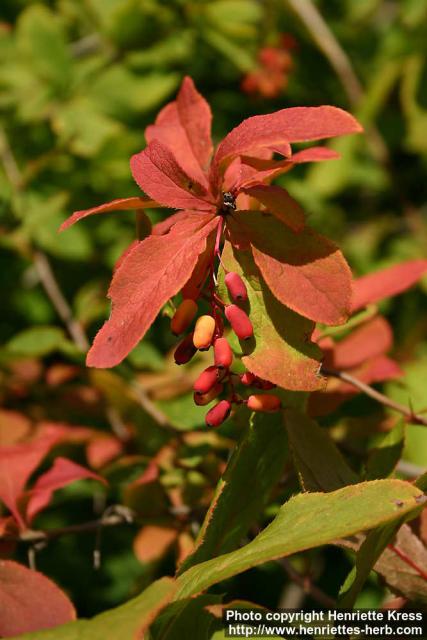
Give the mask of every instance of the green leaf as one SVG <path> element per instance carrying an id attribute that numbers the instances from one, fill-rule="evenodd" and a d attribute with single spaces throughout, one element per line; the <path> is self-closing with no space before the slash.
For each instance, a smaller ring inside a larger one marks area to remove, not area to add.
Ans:
<path id="1" fill-rule="evenodd" d="M 319 427 L 317 423 L 298 410 L 287 408 L 284 412 L 284 418 L 288 433 L 290 445 L 301 484 L 305 491 L 333 491 L 346 485 L 358 483 L 358 476 L 349 466 L 331 439 L 326 429 Z"/>
<path id="2" fill-rule="evenodd" d="M 321 352 L 317 346 L 309 341 L 314 327 L 312 322 L 298 315 L 283 305 L 271 294 L 248 251 L 233 251 L 230 244 L 226 241 L 222 257 L 222 262 L 227 270 L 236 272 L 244 279 L 248 290 L 249 306 L 247 310 L 254 328 L 254 340 L 241 344 L 237 354 L 242 356 L 242 362 L 251 372 L 284 388 L 298 391 L 319 389 L 323 384 L 323 380 L 318 374 Z M 227 290 L 223 282 L 224 274 L 221 269 L 220 280 L 220 295 L 226 301 L 230 302 Z"/>
<path id="3" fill-rule="evenodd" d="M 260 514 L 268 499 L 272 489 L 281 475 L 287 455 L 287 439 L 281 415 L 253 414 L 249 426 L 245 430 L 239 443 L 235 449 L 223 476 L 218 485 L 197 540 L 195 549 L 180 568 L 180 574 L 190 567 L 203 561 L 227 552 L 236 547 L 251 525 Z"/>
<path id="4" fill-rule="evenodd" d="M 209 606 L 215 606 L 221 603 L 221 596 L 215 595 L 203 595 L 198 597 L 172 603 L 163 611 L 150 630 L 150 640 L 182 640 L 190 635 L 196 640 L 210 640 L 213 629 L 222 626 L 221 621 L 216 618 L 208 609 Z"/>
<path id="5" fill-rule="evenodd" d="M 398 462 L 402 456 L 405 440 L 405 423 L 402 417 L 393 429 L 382 437 L 378 443 L 370 452 L 366 465 L 365 477 L 369 480 L 380 478 L 384 478 L 392 474 Z"/>
<path id="6" fill-rule="evenodd" d="M 265 562 L 333 542 L 334 540 L 352 535 L 387 523 L 418 508 L 424 498 L 418 489 L 409 483 L 398 480 L 379 480 L 348 486 L 333 492 L 324 494 L 317 493 L 299 494 L 283 505 L 273 522 L 267 527 L 251 542 L 242 548 L 194 566 L 179 577 L 177 598 L 182 598 L 197 594 L 214 584 Z"/>
<path id="7" fill-rule="evenodd" d="M 15 355 L 23 355 L 31 357 L 41 357 L 47 355 L 64 347 L 68 342 L 65 337 L 64 331 L 60 328 L 48 326 L 41 326 L 27 329 L 15 335 L 6 345 L 7 351 Z"/>
<path id="8" fill-rule="evenodd" d="M 123 605 L 103 613 L 90 620 L 79 620 L 50 630 L 21 635 L 18 637 L 27 640 L 118 640 L 132 640 L 144 637 L 144 633 L 158 614 L 171 600 L 176 589 L 176 582 L 171 578 L 165 577 L 152 584 L 138 596 Z"/>
<path id="9" fill-rule="evenodd" d="M 344 583 L 341 588 L 338 601 L 338 605 L 343 608 L 353 608 L 357 598 L 375 564 L 402 524 L 402 518 L 383 526 L 375 529 L 369 532 L 357 553 L 355 565 L 348 575 Z"/>

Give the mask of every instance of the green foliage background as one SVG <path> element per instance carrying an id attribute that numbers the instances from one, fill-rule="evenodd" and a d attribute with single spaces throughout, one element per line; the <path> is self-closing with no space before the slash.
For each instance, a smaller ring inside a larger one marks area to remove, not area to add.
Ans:
<path id="1" fill-rule="evenodd" d="M 246 117 L 296 105 L 334 104 L 353 112 L 364 123 L 366 134 L 334 142 L 343 160 L 296 169 L 283 183 L 307 210 L 312 225 L 339 242 L 356 275 L 407 259 L 425 257 L 427 235 L 425 170 L 427 161 L 426 0 L 323 0 L 315 4 L 349 59 L 361 84 L 360 100 L 350 100 L 338 75 L 320 50 L 313 34 L 285 0 L 198 0 L 54 0 L 42 2 L 3 0 L 0 10 L 0 268 L 2 311 L 0 318 L 0 393 L 3 406 L 22 412 L 33 421 L 50 420 L 111 431 L 106 402 L 135 434 L 127 451 L 133 462 L 108 466 L 106 473 L 113 486 L 107 502 L 125 502 L 125 486 L 146 468 L 148 460 L 172 438 L 169 431 L 159 428 L 130 396 L 132 381 L 142 373 L 165 380 L 178 392 L 154 399 L 179 431 L 202 429 L 203 410 L 193 407 L 190 392 L 178 390 L 180 371 L 169 368 L 164 357 L 174 345 L 166 317 L 158 319 L 146 338 L 124 364 L 113 372 L 86 372 L 83 355 L 74 345 L 40 278 L 40 256 L 46 256 L 74 316 L 91 339 L 109 312 L 105 295 L 114 262 L 135 236 L 135 221 L 128 211 L 88 219 L 60 236 L 56 230 L 69 213 L 116 198 L 139 194 L 129 172 L 128 157 L 144 146 L 144 128 L 174 94 L 185 74 L 191 75 L 213 108 L 215 141 Z M 103 533 L 103 567 L 95 572 L 90 561 L 95 539 L 92 534 L 62 537 L 38 554 L 38 567 L 69 592 L 81 615 L 88 616 L 125 601 L 159 576 L 174 572 L 173 552 L 154 563 L 139 563 L 131 549 L 136 527 L 125 527 Z M 216 440 L 183 445 L 177 460 L 139 503 L 141 522 L 177 523 L 176 516 L 166 506 L 165 491 L 178 487 L 191 511 L 191 527 L 200 523 L 228 452 L 243 427 L 227 423 Z M 408 373 L 404 381 L 387 385 L 389 395 L 420 410 L 426 409 L 427 346 L 426 281 L 420 287 L 382 305 L 395 330 L 395 356 Z M 256 67 L 257 52 L 263 46 L 276 44 L 280 33 L 289 33 L 297 40 L 288 87 L 273 99 L 246 95 L 240 87 L 243 76 Z M 359 466 L 384 415 L 367 399 L 358 397 L 324 421 Z M 269 563 L 228 581 L 226 592 L 270 606 L 282 605 L 290 584 L 280 565 Z M 51 509 L 37 521 L 40 527 L 61 526 L 93 518 L 105 496 L 93 496 L 93 486 L 79 483 L 61 492 Z M 308 571 L 327 592 L 335 595 L 351 564 L 345 554 L 336 548 L 311 551 L 296 561 L 301 571 Z M 409 428 L 404 460 L 417 465 L 427 464 L 427 435 L 422 427 Z M 63 363 L 77 365 L 79 371 L 72 381 L 54 386 L 45 377 L 51 366 Z M 266 522 L 297 486 L 296 480 L 277 490 L 264 513 Z M 359 604 L 376 606 L 383 596 L 383 588 L 373 578 L 361 595 Z M 65 454 L 86 465 L 83 449 L 70 445 Z M 24 550 L 19 550 L 16 557 L 25 562 Z M 154 222 L 159 213 L 149 212 Z"/>

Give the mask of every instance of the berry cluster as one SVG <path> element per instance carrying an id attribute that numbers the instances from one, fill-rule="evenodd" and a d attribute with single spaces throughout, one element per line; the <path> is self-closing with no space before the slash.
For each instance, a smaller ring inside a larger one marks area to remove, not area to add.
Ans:
<path id="1" fill-rule="evenodd" d="M 248 371 L 240 375 L 234 373 L 231 369 L 233 361 L 233 354 L 230 344 L 224 336 L 224 315 L 239 340 L 246 341 L 253 337 L 253 326 L 246 312 L 239 305 L 244 305 L 248 299 L 246 285 L 238 273 L 228 272 L 224 281 L 233 304 L 225 304 L 219 297 L 216 291 L 214 272 L 213 268 L 215 257 L 218 253 L 214 251 L 211 262 L 210 276 L 207 296 L 211 306 L 211 313 L 198 317 L 193 331 L 187 335 L 178 345 L 174 354 L 175 362 L 179 365 L 189 362 L 198 350 L 207 351 L 213 345 L 214 364 L 206 368 L 199 376 L 194 384 L 194 400 L 197 405 L 207 405 L 224 394 L 226 398 L 218 401 L 206 414 L 205 421 L 208 426 L 215 427 L 220 426 L 228 417 L 234 404 L 247 404 L 248 408 L 254 411 L 275 412 L 281 407 L 280 398 L 275 395 L 255 393 L 246 399 L 236 391 L 236 386 L 251 387 L 257 390 L 270 390 L 276 385 L 261 379 Z M 171 330 L 176 335 L 182 335 L 190 328 L 198 312 L 198 303 L 192 298 L 184 298 L 171 320 Z"/>

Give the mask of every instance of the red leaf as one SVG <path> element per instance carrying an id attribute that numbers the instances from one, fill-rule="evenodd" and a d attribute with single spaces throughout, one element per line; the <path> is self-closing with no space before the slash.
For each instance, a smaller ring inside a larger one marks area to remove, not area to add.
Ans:
<path id="1" fill-rule="evenodd" d="M 249 195 L 265 206 L 267 211 L 271 213 L 294 231 L 299 232 L 304 228 L 305 218 L 304 212 L 300 205 L 294 200 L 286 190 L 278 186 L 271 186 L 260 184 L 247 187 L 243 187 L 242 190 Z"/>
<path id="2" fill-rule="evenodd" d="M 335 369 L 340 370 L 348 369 L 362 364 L 368 359 L 385 353 L 390 350 L 393 344 L 393 335 L 391 327 L 385 318 L 378 316 L 355 330 L 347 337 L 335 344 L 331 355 L 326 357 L 324 363 L 326 369 L 330 366 Z"/>
<path id="3" fill-rule="evenodd" d="M 23 493 L 26 483 L 33 472 L 39 465 L 43 459 L 58 440 L 58 436 L 47 436 L 35 441 L 9 447 L 4 447 L 0 448 L 0 500 L 5 504 L 16 519 L 20 526 L 25 529 L 25 522 L 19 510 L 18 502 Z"/>
<path id="4" fill-rule="evenodd" d="M 88 444 L 86 448 L 86 454 L 90 466 L 97 469 L 100 468 L 116 458 L 124 451 L 124 443 L 116 437 L 108 435 L 99 435 L 99 437 L 94 437 Z"/>
<path id="5" fill-rule="evenodd" d="M 59 231 L 63 231 L 71 226 L 80 220 L 89 216 L 101 213 L 105 213 L 118 210 L 122 211 L 127 210 L 132 210 L 161 207 L 161 205 L 153 200 L 150 200 L 144 197 L 131 197 L 129 198 L 125 198 L 117 199 L 107 203 L 85 210 L 75 211 L 61 226 Z"/>
<path id="6" fill-rule="evenodd" d="M 297 164 L 309 162 L 317 162 L 339 158 L 339 154 L 331 149 L 316 146 L 297 152 L 289 159 L 277 161 L 276 160 L 256 158 L 249 156 L 242 156 L 243 167 L 241 172 L 242 178 L 240 186 L 247 186 L 255 182 L 270 182 L 272 179 L 289 171 Z M 249 166 L 253 171 L 248 171 Z"/>
<path id="7" fill-rule="evenodd" d="M 76 619 L 76 612 L 70 600 L 59 588 L 55 583 L 39 572 L 31 570 L 20 564 L 3 559 L 0 563 L 0 633 L 1 637 L 9 637 L 55 627 Z"/>
<path id="8" fill-rule="evenodd" d="M 28 522 L 31 522 L 37 514 L 47 506 L 52 498 L 53 492 L 75 481 L 83 479 L 93 479 L 101 482 L 107 484 L 105 479 L 85 468 L 69 460 L 62 457 L 56 458 L 52 467 L 45 473 L 39 477 L 31 491 L 28 494 L 29 498 L 27 504 L 26 516 Z"/>
<path id="9" fill-rule="evenodd" d="M 153 235 L 164 235 L 169 232 L 172 227 L 178 222 L 189 220 L 192 216 L 195 221 L 204 215 L 207 216 L 206 220 L 209 220 L 211 216 L 211 213 L 204 211 L 197 212 L 189 210 L 181 210 L 169 216 L 164 220 L 158 223 L 153 227 L 152 232 Z"/>
<path id="10" fill-rule="evenodd" d="M 362 131 L 362 128 L 355 118 L 343 110 L 332 106 L 322 106 L 318 107 L 297 107 L 281 110 L 271 114 L 251 117 L 245 120 L 228 134 L 218 147 L 215 157 L 214 163 L 219 165 L 225 162 L 231 157 L 252 151 L 258 148 L 272 147 L 294 142 L 301 142 L 333 137 Z"/>
<path id="11" fill-rule="evenodd" d="M 215 207 L 212 197 L 204 186 L 183 170 L 170 149 L 154 139 L 143 151 L 132 156 L 130 163 L 133 177 L 142 190 L 166 206 L 181 209 L 191 209 L 213 211 Z"/>
<path id="12" fill-rule="evenodd" d="M 23 414 L 16 411 L 4 409 L 0 409 L 0 447 L 14 445 L 29 435 L 31 428 L 31 421 Z"/>
<path id="13" fill-rule="evenodd" d="M 148 127 L 145 132 L 147 143 L 157 140 L 168 148 L 179 161 L 181 166 L 189 175 L 193 175 L 202 185 L 208 186 L 207 179 L 205 173 L 212 151 L 212 144 L 210 132 L 212 118 L 209 106 L 202 96 L 197 92 L 191 79 L 187 77 L 183 82 L 177 100 L 166 105 L 156 118 L 155 124 Z"/>
<path id="14" fill-rule="evenodd" d="M 351 272 L 342 254 L 332 242 L 308 228 L 297 234 L 292 231 L 273 216 L 255 211 L 240 211 L 233 214 L 233 219 L 227 223 L 232 233 L 232 244 L 243 244 L 245 237 L 251 244 L 255 261 L 274 296 L 282 303 L 298 313 L 312 320 L 330 325 L 343 324 L 347 319 L 351 293 Z"/>
<path id="15" fill-rule="evenodd" d="M 143 336 L 154 320 L 163 305 L 183 287 L 190 277 L 199 256 L 205 249 L 208 236 L 217 228 L 219 217 L 190 216 L 188 220 L 183 220 L 174 225 L 168 234 L 160 236 L 151 236 L 140 242 L 126 258 L 114 275 L 108 294 L 112 301 L 112 310 L 110 318 L 99 331 L 87 358 L 87 366 L 102 367 L 112 367 L 122 361 Z"/>
<path id="16" fill-rule="evenodd" d="M 401 263 L 374 273 L 364 276 L 355 280 L 353 287 L 353 294 L 351 310 L 354 312 L 368 305 L 398 294 L 409 288 L 419 280 L 427 270 L 427 260 L 418 259 Z"/>

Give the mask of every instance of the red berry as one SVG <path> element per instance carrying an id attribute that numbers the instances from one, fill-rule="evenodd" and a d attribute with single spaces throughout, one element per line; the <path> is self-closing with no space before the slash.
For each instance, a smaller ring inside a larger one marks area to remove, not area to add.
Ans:
<path id="1" fill-rule="evenodd" d="M 219 396 L 223 390 L 223 385 L 218 382 L 212 387 L 208 393 L 204 394 L 194 393 L 194 400 L 195 404 L 199 406 L 203 406 L 209 404 L 211 401 Z"/>
<path id="2" fill-rule="evenodd" d="M 247 405 L 249 409 L 253 411 L 266 412 L 275 412 L 279 410 L 281 405 L 281 400 L 278 396 L 274 395 L 252 395 L 248 398 Z"/>
<path id="3" fill-rule="evenodd" d="M 276 387 L 277 385 L 266 380 L 256 377 L 252 385 L 259 389 L 266 390 L 270 390 Z"/>
<path id="4" fill-rule="evenodd" d="M 233 304 L 225 307 L 225 314 L 227 319 L 230 323 L 233 330 L 239 339 L 243 340 L 247 340 L 253 336 L 253 329 L 252 324 L 247 314 L 241 309 Z"/>
<path id="5" fill-rule="evenodd" d="M 193 386 L 195 393 L 200 394 L 205 394 L 209 392 L 212 388 L 219 380 L 219 372 L 217 366 L 210 366 L 203 371 L 199 376 Z"/>
<path id="6" fill-rule="evenodd" d="M 240 379 L 241 383 L 245 385 L 246 386 L 251 386 L 254 382 L 256 380 L 256 376 L 252 373 L 248 371 L 247 371 L 241 375 Z"/>
<path id="7" fill-rule="evenodd" d="M 246 301 L 248 298 L 246 286 L 242 279 L 238 274 L 233 272 L 229 272 L 225 277 L 225 283 L 229 293 L 232 299 L 239 302 Z"/>
<path id="8" fill-rule="evenodd" d="M 231 366 L 233 359 L 233 354 L 230 346 L 226 338 L 220 337 L 215 340 L 214 347 L 214 357 L 215 365 L 219 368 L 223 368 L 227 369 Z"/>
<path id="9" fill-rule="evenodd" d="M 174 355 L 174 360 L 177 365 L 181 365 L 185 364 L 191 360 L 197 350 L 193 343 L 193 332 L 184 338 L 178 345 L 175 350 Z"/>
<path id="10" fill-rule="evenodd" d="M 176 311 L 171 321 L 171 330 L 174 335 L 179 335 L 185 332 L 188 328 L 192 322 L 197 312 L 198 308 L 197 304 L 194 300 L 190 299 L 184 299 L 179 306 Z"/>
<path id="11" fill-rule="evenodd" d="M 231 402 L 228 400 L 222 400 L 215 405 L 212 409 L 210 409 L 206 415 L 205 420 L 206 425 L 212 427 L 217 427 L 221 425 L 227 418 L 231 410 Z"/>

